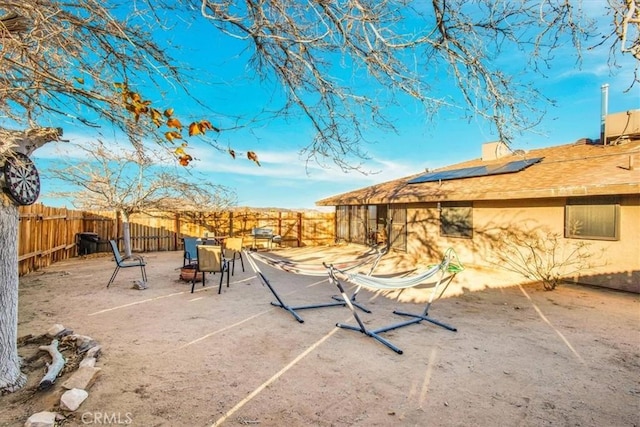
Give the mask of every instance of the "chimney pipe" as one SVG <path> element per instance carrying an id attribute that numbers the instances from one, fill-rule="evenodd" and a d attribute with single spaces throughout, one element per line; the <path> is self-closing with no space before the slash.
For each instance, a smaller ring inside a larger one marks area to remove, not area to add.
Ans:
<path id="1" fill-rule="evenodd" d="M 601 87 L 601 117 L 600 140 L 600 144 L 606 145 L 606 127 L 605 129 L 606 121 L 606 117 L 608 114 L 608 91 L 609 85 L 604 83 Z"/>

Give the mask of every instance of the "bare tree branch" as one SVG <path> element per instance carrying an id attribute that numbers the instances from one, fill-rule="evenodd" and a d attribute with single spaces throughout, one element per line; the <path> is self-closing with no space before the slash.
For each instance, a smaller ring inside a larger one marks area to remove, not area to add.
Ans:
<path id="1" fill-rule="evenodd" d="M 63 160 L 60 165 L 46 170 L 46 175 L 68 185 L 70 190 L 55 192 L 54 196 L 71 199 L 75 207 L 82 209 L 119 211 L 128 215 L 135 213 L 163 210 L 176 211 L 192 209 L 221 210 L 236 205 L 236 194 L 227 187 L 210 183 L 204 179 L 189 175 L 186 171 L 167 168 L 168 159 L 158 156 L 141 160 L 136 151 L 111 147 L 102 142 L 97 142 L 85 146 L 73 145 L 73 150 L 82 154 L 83 161 Z"/>
<path id="2" fill-rule="evenodd" d="M 119 19 L 113 15 L 123 5 L 111 4 L 107 6 L 99 0 L 79 0 L 72 4 L 49 0 L 29 1 L 0 1 L 0 41 L 2 52 L 0 63 L 0 124 L 19 126 L 28 128 L 42 126 L 43 121 L 70 121 L 98 127 L 105 122 L 111 122 L 126 130 L 128 114 L 123 107 L 122 99 L 114 89 L 114 82 L 148 82 L 164 86 L 182 83 L 178 70 L 162 47 L 155 43 L 151 34 L 152 28 L 142 26 L 141 17 L 131 14 Z M 146 13 L 138 9 L 139 14 Z"/>
<path id="3" fill-rule="evenodd" d="M 113 82 L 123 82 L 134 88 L 139 84 L 186 88 L 181 71 L 170 59 L 166 49 L 153 40 L 153 30 L 166 30 L 197 15 L 212 24 L 212 36 L 221 34 L 244 42 L 252 56 L 248 67 L 266 84 L 282 91 L 285 104 L 278 106 L 264 105 L 263 116 L 301 114 L 312 125 L 316 135 L 311 141 L 301 142 L 308 161 L 334 162 L 344 169 L 359 169 L 367 155 L 365 147 L 371 127 L 395 131 L 388 107 L 416 101 L 428 118 L 444 108 L 491 122 L 500 139 L 507 143 L 520 133 L 535 128 L 544 115 L 545 103 L 552 102 L 534 88 L 526 73 L 546 73 L 558 49 L 572 46 L 579 62 L 582 43 L 598 34 L 582 13 L 580 1 L 558 0 L 508 2 L 504 0 L 434 0 L 428 2 L 381 0 L 306 0 L 248 1 L 206 0 L 111 2 L 107 6 L 98 0 L 80 0 L 71 5 L 51 0 L 24 1 L 0 1 L 0 38 L 4 55 L 0 61 L 0 121 L 25 124 L 29 127 L 51 115 L 93 126 L 106 120 L 118 124 L 139 148 L 146 137 L 158 136 L 142 123 L 132 121 L 118 94 L 113 91 Z M 638 0 L 609 0 L 614 40 L 624 53 L 638 54 Z M 457 92 L 446 93 L 440 90 L 441 80 L 455 81 Z M 249 126 L 254 118 L 249 118 L 235 126 Z M 514 53 L 520 55 L 516 61 L 509 59 Z M 224 151 L 214 140 L 210 145 Z"/>
<path id="4" fill-rule="evenodd" d="M 521 82 L 519 75 L 501 70 L 500 57 L 515 51 L 529 51 L 530 69 L 541 72 L 557 49 L 569 40 L 579 53 L 582 40 L 589 35 L 588 26 L 577 3 L 563 0 L 510 2 L 490 0 L 471 2 L 460 0 L 433 0 L 430 6 L 420 2 L 382 0 L 314 1 L 299 2 L 291 0 L 243 2 L 200 0 L 200 11 L 218 31 L 246 42 L 253 55 L 251 64 L 264 81 L 276 77 L 287 93 L 288 102 L 283 111 L 296 108 L 308 117 L 316 131 L 316 137 L 304 150 L 310 158 L 321 162 L 329 158 L 348 170 L 350 164 L 343 159 L 364 158 L 361 142 L 370 123 L 392 130 L 394 124 L 383 115 L 387 103 L 401 103 L 410 98 L 420 102 L 428 116 L 444 108 L 462 108 L 470 116 L 479 116 L 492 123 L 501 139 L 509 143 L 516 134 L 535 127 L 545 112 L 537 109 L 541 101 L 549 101 L 529 84 Z M 439 93 L 434 77 L 444 73 L 455 81 L 459 93 L 450 96 Z M 353 83 L 361 79 L 374 82 L 386 93 L 377 96 L 360 90 Z"/>

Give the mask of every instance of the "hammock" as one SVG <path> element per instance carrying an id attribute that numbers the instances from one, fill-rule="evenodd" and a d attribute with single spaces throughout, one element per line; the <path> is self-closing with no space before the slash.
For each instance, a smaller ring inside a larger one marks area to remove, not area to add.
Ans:
<path id="1" fill-rule="evenodd" d="M 449 248 L 445 252 L 441 262 L 429 268 L 424 272 L 418 275 L 406 277 L 393 278 L 369 276 L 356 273 L 350 274 L 336 268 L 332 265 L 325 265 L 330 277 L 330 281 L 337 286 L 344 302 L 349 308 L 358 325 L 356 326 L 339 323 L 335 325 L 341 328 L 358 331 L 377 340 L 400 355 L 403 351 L 378 334 L 424 321 L 430 322 L 451 331 L 456 332 L 456 328 L 429 317 L 428 312 L 440 287 L 444 286 L 438 298 L 440 298 L 455 276 L 465 269 L 453 249 Z M 357 285 L 380 290 L 399 289 L 404 289 L 417 286 L 439 273 L 439 277 L 433 287 L 427 304 L 422 313 L 415 314 L 397 311 L 392 311 L 395 314 L 412 318 L 409 320 L 372 330 L 367 328 L 358 315 L 346 294 L 341 282 L 337 277 L 336 272 L 341 274 L 349 281 Z"/>
<path id="2" fill-rule="evenodd" d="M 440 265 L 435 265 L 421 274 L 412 276 L 398 278 L 392 277 L 383 277 L 367 276 L 356 274 L 345 274 L 343 270 L 335 269 L 347 277 L 347 280 L 357 285 L 379 290 L 402 289 L 413 287 L 423 283 L 435 274 L 440 271 Z"/>
<path id="3" fill-rule="evenodd" d="M 325 276 L 327 273 L 323 263 L 297 263 L 293 261 L 285 259 L 275 259 L 256 252 L 252 252 L 252 256 L 262 262 L 275 268 L 291 273 L 310 276 Z M 386 252 L 386 250 L 369 251 L 355 259 L 337 262 L 333 262 L 332 265 L 344 272 L 355 270 L 369 263 L 373 263 L 372 267 L 369 269 L 370 273 L 375 269 L 380 259 Z"/>
<path id="4" fill-rule="evenodd" d="M 256 264 L 256 260 L 273 267 L 289 273 L 311 276 L 325 276 L 327 271 L 323 264 L 298 263 L 288 260 L 276 259 L 269 257 L 251 251 L 246 253 L 246 257 L 254 271 L 271 292 L 276 299 L 276 302 L 271 302 L 272 305 L 282 308 L 289 312 L 298 322 L 302 323 L 305 321 L 297 314 L 296 310 L 310 309 L 341 306 L 347 305 L 340 296 L 332 296 L 333 302 L 315 304 L 299 306 L 291 306 L 286 304 L 278 294 L 271 284 L 269 280 L 260 270 Z M 387 252 L 387 248 L 380 250 L 370 251 L 357 259 L 348 261 L 344 261 L 335 263 L 341 267 L 341 271 L 352 271 L 371 263 L 372 265 L 369 271 L 369 275 L 374 270 L 382 256 Z M 361 287 L 359 285 L 349 299 L 351 304 L 368 313 L 372 312 L 357 302 L 356 299 L 357 294 Z"/>

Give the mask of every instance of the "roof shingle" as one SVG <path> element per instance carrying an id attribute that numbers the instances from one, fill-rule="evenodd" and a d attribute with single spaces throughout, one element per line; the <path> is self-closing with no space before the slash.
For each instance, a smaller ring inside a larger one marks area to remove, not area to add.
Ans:
<path id="1" fill-rule="evenodd" d="M 513 154 L 496 160 L 486 161 L 476 159 L 435 170 L 441 171 L 480 166 L 494 166 L 512 161 L 542 157 L 541 161 L 519 172 L 435 182 L 409 183 L 409 181 L 424 174 L 418 174 L 345 193 L 320 200 L 315 204 L 323 206 L 449 201 L 493 200 L 605 195 L 640 194 L 640 140 L 617 145 L 571 144 L 532 150 L 524 154 Z"/>

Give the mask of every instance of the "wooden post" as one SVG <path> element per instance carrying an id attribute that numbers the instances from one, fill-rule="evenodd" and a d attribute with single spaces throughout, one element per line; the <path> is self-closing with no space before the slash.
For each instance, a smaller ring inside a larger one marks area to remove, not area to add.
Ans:
<path id="1" fill-rule="evenodd" d="M 118 244 L 120 237 L 121 226 L 120 228 L 121 220 L 120 222 L 121 216 L 119 210 L 117 213 L 116 211 L 115 222 L 115 228 L 114 226 L 115 232 L 115 236 L 113 236 L 113 240 L 114 238 Z"/>
<path id="2" fill-rule="evenodd" d="M 181 214 L 177 213 L 175 214 L 174 225 L 173 246 L 174 251 L 178 250 L 178 241 L 180 237 L 180 215 Z"/>

